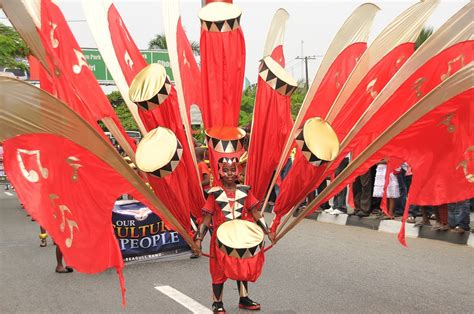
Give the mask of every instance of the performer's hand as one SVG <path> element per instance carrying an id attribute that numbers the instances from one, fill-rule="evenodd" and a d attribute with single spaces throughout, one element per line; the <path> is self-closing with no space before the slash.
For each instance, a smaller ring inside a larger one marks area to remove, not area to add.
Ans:
<path id="1" fill-rule="evenodd" d="M 276 244 L 276 234 L 273 232 L 269 232 L 268 235 L 268 237 L 272 244 Z"/>

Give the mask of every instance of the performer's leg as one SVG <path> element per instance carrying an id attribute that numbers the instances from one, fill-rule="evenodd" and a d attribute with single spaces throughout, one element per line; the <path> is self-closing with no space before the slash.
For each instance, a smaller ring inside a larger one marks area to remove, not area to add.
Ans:
<path id="1" fill-rule="evenodd" d="M 56 245 L 56 261 L 57 259 L 56 273 L 69 273 L 73 272 L 73 269 L 69 267 L 63 265 L 63 255 L 58 245 Z"/>
<path id="2" fill-rule="evenodd" d="M 224 283 L 219 283 L 221 284 L 212 284 L 213 296 L 213 301 L 216 302 L 222 302 L 222 298 L 223 292 Z"/>
<path id="3" fill-rule="evenodd" d="M 239 292 L 240 297 L 239 302 L 239 308 L 250 310 L 260 310 L 261 308 L 260 304 L 252 300 L 248 297 L 248 282 L 246 281 L 237 281 L 237 284 Z"/>

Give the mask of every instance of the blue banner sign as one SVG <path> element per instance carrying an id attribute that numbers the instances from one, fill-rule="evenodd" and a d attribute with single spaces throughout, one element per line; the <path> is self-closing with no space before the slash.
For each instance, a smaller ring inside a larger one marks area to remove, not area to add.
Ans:
<path id="1" fill-rule="evenodd" d="M 172 254 L 176 254 L 190 250 L 189 246 L 177 232 L 167 228 L 159 216 L 155 214 L 148 208 L 140 202 L 133 200 L 120 200 L 115 203 L 112 217 L 114 230 L 124 261 L 132 261 L 150 259 Z"/>

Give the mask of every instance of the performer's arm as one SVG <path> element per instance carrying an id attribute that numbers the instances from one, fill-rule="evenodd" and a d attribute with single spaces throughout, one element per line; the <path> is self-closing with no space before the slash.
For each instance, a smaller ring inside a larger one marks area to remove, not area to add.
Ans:
<path id="1" fill-rule="evenodd" d="M 196 246 L 196 247 L 201 248 L 201 243 L 205 236 L 209 228 L 212 219 L 212 215 L 208 213 L 204 212 L 203 213 L 203 218 L 201 223 L 198 228 L 198 229 L 195 234 L 194 239 Z M 199 249 L 199 252 L 194 252 L 200 255 L 201 251 Z"/>
<path id="2" fill-rule="evenodd" d="M 260 209 L 259 211 L 260 206 L 257 206 L 258 204 L 250 209 L 250 212 L 256 223 L 256 224 L 260 226 L 264 232 L 268 237 L 273 244 L 275 239 L 275 234 L 269 230 L 269 229 L 265 221 L 265 220 L 264 216 L 260 214 Z"/>

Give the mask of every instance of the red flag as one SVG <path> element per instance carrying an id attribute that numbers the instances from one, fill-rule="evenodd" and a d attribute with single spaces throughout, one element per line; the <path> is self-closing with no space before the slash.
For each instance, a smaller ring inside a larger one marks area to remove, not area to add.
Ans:
<path id="1" fill-rule="evenodd" d="M 290 107 L 291 95 L 297 87 L 297 82 L 274 60 L 270 57 L 266 57 L 261 62 L 253 117 L 248 159 L 245 180 L 246 184 L 252 186 L 252 191 L 256 198 L 260 200 L 264 199 L 274 171 L 277 166 L 285 144 L 293 125 Z"/>
<path id="2" fill-rule="evenodd" d="M 123 293 L 125 293 L 122 274 L 123 263 L 121 253 L 112 226 L 112 209 L 115 201 L 121 194 L 130 193 L 135 190 L 130 183 L 100 159 L 80 146 L 62 137 L 46 134 L 29 134 L 15 137 L 4 142 L 5 151 L 4 162 L 9 178 L 16 189 L 20 200 L 29 214 L 45 228 L 60 248 L 68 265 L 82 273 L 97 273 L 114 266 L 119 274 Z"/>
<path id="3" fill-rule="evenodd" d="M 195 170 L 195 166 L 191 154 L 182 122 L 181 122 L 176 93 L 175 89 L 170 85 L 170 93 L 166 99 L 156 108 L 150 111 L 139 109 L 139 113 L 143 116 L 147 115 L 146 125 L 150 130 L 159 126 L 163 126 L 173 131 L 183 148 L 183 154 L 179 163 L 172 173 L 162 178 L 157 178 L 153 176 L 148 176 L 156 195 L 160 199 L 187 230 L 191 231 L 190 218 L 190 212 L 196 217 L 200 217 L 204 199 L 199 179 Z M 186 184 L 182 183 L 186 180 Z"/>
<path id="4" fill-rule="evenodd" d="M 241 13 L 239 8 L 231 4 L 217 2 L 208 4 L 200 10 L 201 28 L 200 46 L 201 54 L 202 105 L 208 115 L 204 116 L 204 123 L 206 128 L 217 126 L 238 126 L 245 67 L 245 44 L 243 35 L 240 25 L 240 19 Z M 208 17 L 209 12 L 215 14 L 212 18 Z"/>
<path id="5" fill-rule="evenodd" d="M 367 47 L 366 43 L 353 43 L 342 51 L 330 66 L 319 87 L 308 109 L 304 119 L 305 120 L 314 116 L 321 116 L 325 115 L 336 98 L 340 90 L 349 76 L 356 64 L 358 59 L 363 53 Z M 296 152 L 294 161 L 290 171 L 283 181 L 280 187 L 280 193 L 275 204 L 274 211 L 276 215 L 272 228 L 276 230 L 279 221 L 294 205 L 303 200 L 308 193 L 315 189 L 315 185 L 314 178 L 318 178 L 322 173 L 321 167 L 315 167 L 308 162 L 301 152 L 301 148 L 299 146 Z"/>
<path id="6" fill-rule="evenodd" d="M 114 4 L 111 4 L 108 11 L 108 25 L 113 47 L 124 76 L 129 86 L 138 72 L 142 70 L 147 64 L 134 42 Z"/>
<path id="7" fill-rule="evenodd" d="M 207 121 L 207 117 L 209 114 L 202 105 L 201 94 L 201 75 L 199 67 L 196 61 L 188 39 L 181 23 L 181 18 L 179 18 L 177 25 L 177 32 L 176 37 L 179 68 L 181 76 L 181 80 L 185 103 L 186 105 L 186 112 L 189 122 L 191 121 L 190 114 L 190 109 L 193 104 L 198 106 L 203 117 L 203 121 Z"/>
<path id="8" fill-rule="evenodd" d="M 86 118 L 96 129 L 101 130 L 96 121 L 106 118 L 112 119 L 114 126 L 108 128 L 121 143 L 123 147 L 129 154 L 133 154 L 122 141 L 122 138 L 127 140 L 129 146 L 134 147 L 136 143 L 127 136 L 107 98 L 102 91 L 89 67 L 85 58 L 58 6 L 50 0 L 43 0 L 41 3 L 41 26 L 38 31 L 42 39 L 43 45 L 50 59 L 51 73 L 55 73 L 52 78 L 59 97 L 71 106 L 82 116 Z M 115 133 L 116 128 L 120 134 Z"/>

